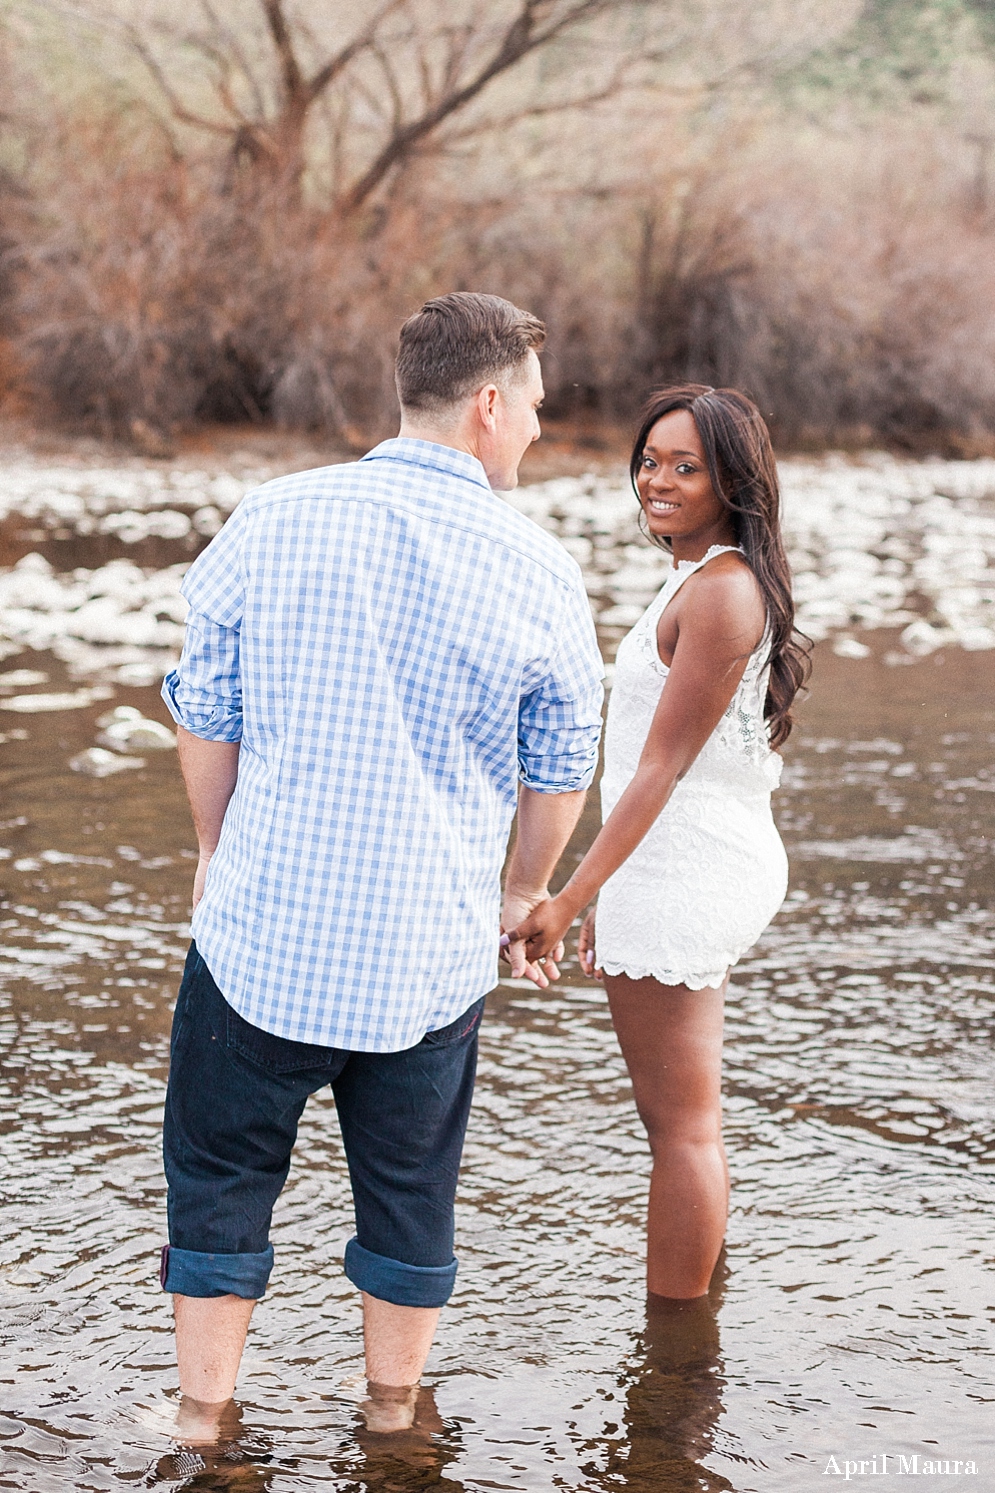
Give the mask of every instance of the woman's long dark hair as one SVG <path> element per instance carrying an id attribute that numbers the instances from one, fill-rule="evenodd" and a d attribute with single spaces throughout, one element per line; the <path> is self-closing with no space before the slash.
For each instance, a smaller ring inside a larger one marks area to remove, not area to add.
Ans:
<path id="1" fill-rule="evenodd" d="M 764 712 L 772 747 L 777 748 L 788 738 L 792 727 L 791 704 L 810 673 L 811 641 L 795 629 L 789 567 L 781 539 L 779 482 L 769 432 L 758 408 L 745 396 L 734 389 L 714 389 L 697 383 L 664 388 L 654 393 L 646 405 L 630 461 L 630 475 L 635 489 L 648 436 L 659 419 L 673 411 L 689 411 L 699 432 L 713 489 L 731 515 L 736 539 L 761 588 L 767 608 L 770 649 L 770 677 Z M 660 540 L 661 547 L 670 548 L 666 540 Z"/>

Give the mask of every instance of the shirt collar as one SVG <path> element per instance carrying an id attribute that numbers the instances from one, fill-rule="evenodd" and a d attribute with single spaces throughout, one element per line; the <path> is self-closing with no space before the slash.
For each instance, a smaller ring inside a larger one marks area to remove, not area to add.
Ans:
<path id="1" fill-rule="evenodd" d="M 383 441 L 361 458 L 362 461 L 389 459 L 454 475 L 473 482 L 491 492 L 484 468 L 477 458 L 466 452 L 436 443 L 410 437 L 397 437 Z"/>

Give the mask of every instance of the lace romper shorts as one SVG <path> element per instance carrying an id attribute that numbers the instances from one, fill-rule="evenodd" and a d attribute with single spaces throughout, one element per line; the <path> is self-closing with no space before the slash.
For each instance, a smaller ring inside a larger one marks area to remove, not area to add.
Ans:
<path id="1" fill-rule="evenodd" d="M 596 921 L 597 960 L 605 972 L 699 989 L 720 987 L 726 973 L 758 939 L 783 902 L 787 886 L 787 858 L 771 814 L 771 793 L 780 779 L 781 757 L 770 749 L 763 713 L 769 674 L 766 639 L 750 657 L 742 679 L 725 714 L 642 842 L 601 890 Z M 619 646 L 605 733 L 605 764 L 601 790 L 603 818 L 607 818 L 634 774 L 669 670 L 659 658 L 656 631 L 661 614 L 685 581 L 713 557 L 736 547 L 714 545 L 699 562 L 679 562 L 650 606 Z"/>

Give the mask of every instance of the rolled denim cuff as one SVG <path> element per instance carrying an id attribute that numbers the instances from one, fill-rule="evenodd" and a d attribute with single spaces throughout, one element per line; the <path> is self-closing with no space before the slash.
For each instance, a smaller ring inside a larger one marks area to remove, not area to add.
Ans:
<path id="1" fill-rule="evenodd" d="M 223 1254 L 191 1251 L 167 1245 L 162 1250 L 160 1269 L 160 1283 L 163 1290 L 192 1297 L 207 1298 L 231 1295 L 257 1300 L 263 1297 L 274 1260 L 273 1245 L 258 1253 Z"/>
<path id="2" fill-rule="evenodd" d="M 417 1307 L 440 1307 L 448 1301 L 454 1286 L 458 1265 L 455 1257 L 449 1265 L 434 1267 L 409 1265 L 374 1253 L 361 1246 L 353 1237 L 346 1245 L 344 1267 L 346 1276 L 357 1288 L 377 1298 L 397 1305 Z"/>

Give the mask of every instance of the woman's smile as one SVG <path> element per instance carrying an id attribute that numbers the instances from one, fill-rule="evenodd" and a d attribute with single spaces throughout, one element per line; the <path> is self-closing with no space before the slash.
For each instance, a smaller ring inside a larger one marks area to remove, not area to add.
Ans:
<path id="1" fill-rule="evenodd" d="M 652 537 L 669 540 L 677 558 L 700 558 L 712 544 L 735 543 L 733 524 L 728 509 L 714 491 L 705 454 L 693 416 L 683 409 L 668 413 L 655 423 L 646 439 L 637 476 L 637 488 Z"/>

